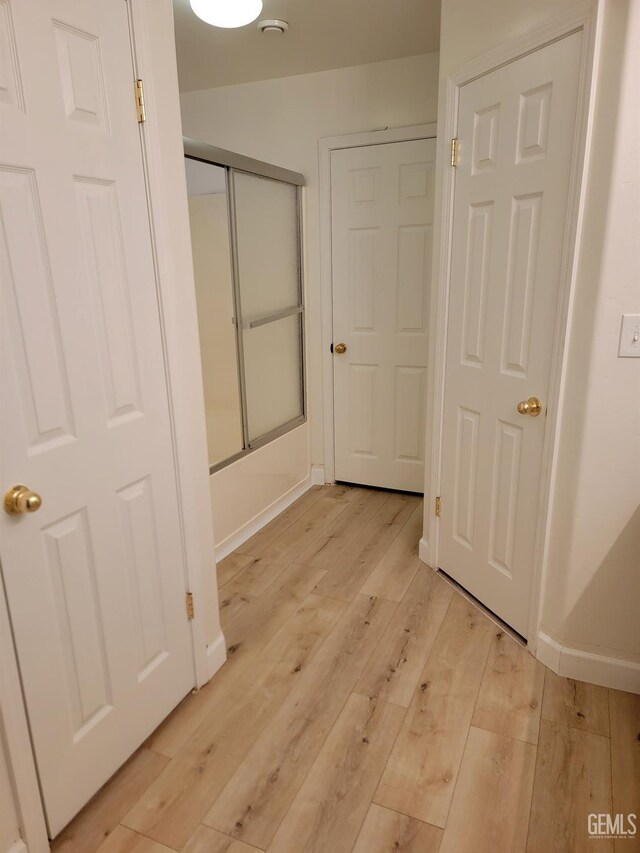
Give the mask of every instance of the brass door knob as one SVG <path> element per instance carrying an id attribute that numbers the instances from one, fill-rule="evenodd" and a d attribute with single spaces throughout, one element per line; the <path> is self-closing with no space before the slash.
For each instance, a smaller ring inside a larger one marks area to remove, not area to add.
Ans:
<path id="1" fill-rule="evenodd" d="M 4 508 L 7 513 L 14 515 L 26 513 L 32 513 L 36 511 L 41 507 L 42 501 L 40 495 L 21 484 L 16 484 L 4 495 Z"/>
<path id="2" fill-rule="evenodd" d="M 334 348 L 334 352 L 337 354 L 343 354 L 347 351 L 347 347 L 345 343 L 337 343 Z"/>
<path id="3" fill-rule="evenodd" d="M 527 400 L 525 400 L 518 403 L 517 408 L 518 413 L 522 415 L 529 415 L 533 417 L 536 417 L 540 415 L 543 409 L 542 403 L 540 399 L 536 397 L 531 397 Z"/>

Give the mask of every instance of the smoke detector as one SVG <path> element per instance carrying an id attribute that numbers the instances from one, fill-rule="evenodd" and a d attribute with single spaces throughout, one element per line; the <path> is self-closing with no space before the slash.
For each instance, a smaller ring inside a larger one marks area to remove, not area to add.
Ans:
<path id="1" fill-rule="evenodd" d="M 284 34 L 290 28 L 287 21 L 275 19 L 265 19 L 259 21 L 257 25 L 259 30 L 264 33 L 275 33 Z"/>

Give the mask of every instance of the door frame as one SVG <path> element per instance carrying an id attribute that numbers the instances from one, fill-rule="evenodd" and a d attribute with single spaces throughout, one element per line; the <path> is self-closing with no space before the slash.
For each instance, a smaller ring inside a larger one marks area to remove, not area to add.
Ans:
<path id="1" fill-rule="evenodd" d="M 527 637 L 528 648 L 534 654 L 539 633 L 555 491 L 562 406 L 567 371 L 568 347 L 577 271 L 577 261 L 586 195 L 585 190 L 595 95 L 596 35 L 601 27 L 600 0 L 586 0 L 515 40 L 510 41 L 466 64 L 440 80 L 439 116 L 443 116 L 443 131 L 437 154 L 436 172 L 441 184 L 436 186 L 436 206 L 440 200 L 440 210 L 435 219 L 433 281 L 431 309 L 431 350 L 427 406 L 432 415 L 425 456 L 430 462 L 426 472 L 424 529 L 419 551 L 421 559 L 434 569 L 438 567 L 439 524 L 435 512 L 436 497 L 441 496 L 446 363 L 455 182 L 455 171 L 450 162 L 450 143 L 457 135 L 459 100 L 461 87 L 501 67 L 581 30 L 583 38 L 574 142 L 575 156 L 572 163 L 558 299 L 558 314 L 553 336 L 548 408 L 536 526 L 530 608 Z"/>
<path id="2" fill-rule="evenodd" d="M 163 350 L 178 504 L 185 593 L 193 592 L 196 613 L 191 623 L 195 689 L 205 684 L 226 661 L 226 646 L 219 620 L 201 365 L 198 337 L 197 315 L 182 144 L 182 131 L 175 51 L 172 0 L 126 0 L 130 23 L 133 77 L 143 79 L 147 119 L 140 127 L 140 133 Z M 0 657 L 0 749 L 6 751 L 22 838 L 12 849 L 12 853 L 42 853 L 49 850 L 44 814 L 15 650 Z M 0 566 L 0 645 L 13 649 L 13 637 Z M 130 95 L 134 99 L 134 78 Z"/>
<path id="3" fill-rule="evenodd" d="M 319 139 L 320 250 L 320 278 L 322 313 L 321 328 L 324 461 L 323 483 L 335 483 L 335 441 L 333 356 L 331 350 L 333 339 L 333 284 L 331 172 L 331 155 L 334 150 L 338 150 L 436 138 L 437 123 L 427 123 L 416 125 L 365 132 Z"/>
<path id="4" fill-rule="evenodd" d="M 206 433 L 204 397 L 186 184 L 172 4 L 171 0 L 127 0 L 131 25 L 132 54 L 135 78 L 143 78 L 146 119 L 140 126 L 165 366 L 177 491 L 185 589 L 193 594 L 195 615 L 191 622 L 193 643 L 194 687 L 199 688 L 209 681 L 226 660 L 226 644 L 220 627 Z"/>

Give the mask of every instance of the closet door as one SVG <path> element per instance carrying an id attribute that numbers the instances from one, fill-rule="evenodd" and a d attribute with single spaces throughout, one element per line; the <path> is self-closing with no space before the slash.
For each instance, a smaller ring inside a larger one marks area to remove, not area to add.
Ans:
<path id="1" fill-rule="evenodd" d="M 2 354 L 0 361 L 0 475 L 6 511 L 0 511 L 0 557 L 49 830 L 54 837 L 194 686 L 193 648 L 185 600 L 185 582 L 168 399 L 139 128 L 137 120 L 127 3 L 98 0 L 4 0 L 0 4 L 0 39 L 4 75 L 0 92 L 0 259 Z"/>
<path id="2" fill-rule="evenodd" d="M 461 88 L 458 122 L 460 157 L 456 172 L 444 422 L 441 525 L 438 564 L 519 633 L 527 633 L 549 383 L 573 149 L 582 35 L 578 32 L 477 79 Z"/>

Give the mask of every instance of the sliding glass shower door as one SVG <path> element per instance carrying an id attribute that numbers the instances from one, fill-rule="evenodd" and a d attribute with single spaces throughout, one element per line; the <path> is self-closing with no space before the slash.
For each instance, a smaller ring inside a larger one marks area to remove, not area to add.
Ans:
<path id="1" fill-rule="evenodd" d="M 197 143 L 185 142 L 186 167 L 206 411 L 210 469 L 214 471 L 305 421 L 304 364 L 304 319 L 300 225 L 300 176 L 242 158 Z M 218 164 L 225 156 L 252 169 Z M 256 166 L 264 166 L 268 174 L 257 173 Z M 288 180 L 272 175 L 281 171 Z M 203 154 L 216 158 L 205 160 Z"/>

